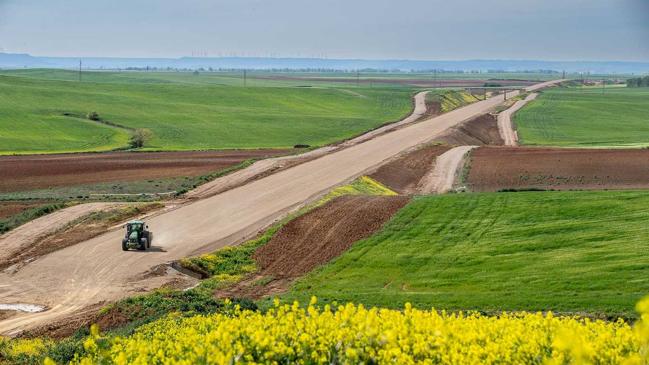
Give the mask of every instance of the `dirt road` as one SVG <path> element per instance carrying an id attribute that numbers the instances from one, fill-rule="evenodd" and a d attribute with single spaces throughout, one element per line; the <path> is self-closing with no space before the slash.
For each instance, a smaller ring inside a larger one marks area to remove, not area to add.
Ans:
<path id="1" fill-rule="evenodd" d="M 518 146 L 518 136 L 516 132 L 513 127 L 512 116 L 529 102 L 535 99 L 538 94 L 532 93 L 523 100 L 519 100 L 511 107 L 498 114 L 498 125 L 499 131 L 501 136 L 504 141 L 505 146 Z"/>
<path id="2" fill-rule="evenodd" d="M 33 220 L 12 230 L 5 234 L 0 236 L 0 263 L 4 262 L 11 257 L 18 251 L 32 244 L 41 237 L 53 233 L 67 224 L 83 216 L 96 212 L 110 209 L 127 203 L 87 203 L 65 208 L 55 212 Z"/>
<path id="3" fill-rule="evenodd" d="M 503 102 L 503 96 L 497 96 L 412 125 L 304 163 L 211 197 L 194 202 L 149 219 L 148 223 L 155 236 L 153 249 L 147 252 L 121 251 L 120 244 L 123 232 L 114 231 L 42 257 L 24 267 L 14 274 L 0 273 L 0 304 L 22 303 L 46 305 L 50 310 L 39 313 L 25 313 L 0 321 L 0 333 L 9 334 L 62 317 L 89 305 L 104 301 L 109 301 L 159 286 L 167 281 L 167 277 L 145 275 L 153 266 L 173 260 L 238 242 L 300 205 L 317 197 L 335 186 L 354 179 L 404 150 L 429 141 L 446 129 L 488 111 Z"/>
<path id="4" fill-rule="evenodd" d="M 286 167 L 323 156 L 337 150 L 359 144 L 383 134 L 414 122 L 421 118 L 427 111 L 425 100 L 428 91 L 417 93 L 414 97 L 414 108 L 411 114 L 407 117 L 395 123 L 392 123 L 363 134 L 337 145 L 327 146 L 299 155 L 270 158 L 258 161 L 246 169 L 240 170 L 202 185 L 190 192 L 186 194 L 186 198 L 195 199 L 209 197 L 223 192 L 246 183 L 258 177 Z"/>
<path id="5" fill-rule="evenodd" d="M 434 167 L 430 174 L 423 178 L 421 184 L 419 191 L 424 194 L 436 193 L 441 194 L 451 191 L 457 178 L 461 172 L 466 154 L 478 146 L 460 146 L 452 149 L 437 157 Z"/>

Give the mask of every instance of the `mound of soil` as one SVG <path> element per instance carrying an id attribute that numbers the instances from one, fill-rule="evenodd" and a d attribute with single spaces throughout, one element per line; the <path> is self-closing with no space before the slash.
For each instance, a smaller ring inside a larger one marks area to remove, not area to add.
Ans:
<path id="1" fill-rule="evenodd" d="M 426 111 L 424 115 L 424 117 L 431 117 L 436 116 L 441 114 L 441 104 L 439 101 L 427 100 L 425 101 L 426 107 Z"/>
<path id="2" fill-rule="evenodd" d="M 217 292 L 218 297 L 241 297 L 258 298 L 286 290 L 292 281 L 342 254 L 356 242 L 370 236 L 381 228 L 394 214 L 408 203 L 409 198 L 404 196 L 342 196 L 291 221 L 281 228 L 270 241 L 255 252 L 254 257 L 260 268 L 260 272 L 230 288 Z"/>
<path id="3" fill-rule="evenodd" d="M 410 194 L 415 193 L 418 185 L 421 180 L 432 168 L 437 157 L 450 149 L 448 146 L 436 145 L 429 145 L 400 156 L 386 164 L 382 166 L 369 176 L 385 185 L 396 192 L 403 194 Z"/>
<path id="4" fill-rule="evenodd" d="M 504 145 L 504 141 L 500 135 L 496 116 L 489 114 L 485 114 L 463 123 L 458 126 L 451 128 L 445 132 L 438 138 L 434 141 L 452 145 Z"/>
<path id="5" fill-rule="evenodd" d="M 0 169 L 3 173 L 3 179 L 0 179 L 0 192 L 22 191 L 53 187 L 116 181 L 131 181 L 184 176 L 200 176 L 236 165 L 248 159 L 269 157 L 288 154 L 292 150 L 234 150 L 228 151 L 180 152 L 125 152 L 43 155 L 13 156 L 0 156 Z"/>
<path id="6" fill-rule="evenodd" d="M 473 151 L 471 158 L 471 166 L 466 185 L 473 191 L 496 191 L 506 189 L 551 189 L 558 190 L 581 189 L 626 189 L 649 188 L 649 149 L 616 149 L 612 150 L 598 149 L 583 149 L 486 147 L 482 147 Z"/>

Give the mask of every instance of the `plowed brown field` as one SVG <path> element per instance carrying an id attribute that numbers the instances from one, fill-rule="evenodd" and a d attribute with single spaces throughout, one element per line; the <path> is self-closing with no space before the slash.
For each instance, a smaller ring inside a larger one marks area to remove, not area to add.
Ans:
<path id="1" fill-rule="evenodd" d="M 496 191 L 504 189 L 552 189 L 557 190 L 580 189 L 622 189 L 649 188 L 649 149 L 617 149 L 613 150 L 595 149 L 585 149 L 482 147 L 473 151 L 467 185 L 473 191 Z"/>
<path id="2" fill-rule="evenodd" d="M 280 229 L 274 237 L 268 243 L 257 250 L 254 257 L 264 272 L 277 278 L 286 277 L 295 277 L 306 274 L 316 267 L 325 263 L 338 256 L 349 248 L 355 242 L 368 237 L 379 229 L 401 208 L 407 204 L 410 198 L 401 196 L 343 196 L 329 203 L 293 220 Z"/>
<path id="3" fill-rule="evenodd" d="M 290 153 L 290 150 L 234 150 L 230 151 L 180 152 L 142 152 L 136 153 L 120 152 L 96 154 L 71 154 L 15 156 L 0 156 L 0 170 L 3 174 L 0 184 L 0 192 L 21 191 L 44 188 L 116 181 L 130 181 L 185 176 L 198 176 L 223 169 L 253 158 L 262 158 Z"/>
<path id="4" fill-rule="evenodd" d="M 221 297 L 243 297 L 258 298 L 286 290 L 292 281 L 339 256 L 358 241 L 368 237 L 380 229 L 392 216 L 409 202 L 409 198 L 404 196 L 342 196 L 291 221 L 281 228 L 270 241 L 255 252 L 254 258 L 260 268 L 260 272 L 230 288 L 221 291 L 216 294 Z M 262 285 L 258 284 L 262 281 L 267 281 Z"/>

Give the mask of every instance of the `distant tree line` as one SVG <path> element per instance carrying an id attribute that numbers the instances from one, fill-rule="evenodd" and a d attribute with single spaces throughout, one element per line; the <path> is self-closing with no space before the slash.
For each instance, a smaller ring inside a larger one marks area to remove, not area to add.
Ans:
<path id="1" fill-rule="evenodd" d="M 373 73 L 377 74 L 386 73 L 399 73 L 403 74 L 414 73 L 460 74 L 506 73 L 522 73 L 545 74 L 559 74 L 559 71 L 551 70 L 524 70 L 510 71 L 498 69 L 478 70 L 467 70 L 459 69 L 455 70 L 445 69 L 412 69 L 408 70 L 398 69 L 369 68 L 355 69 L 315 68 L 256 68 L 252 67 L 246 70 L 251 73 L 255 72 L 266 73 L 346 73 L 350 74 L 363 73 Z M 232 68 L 222 67 L 217 68 L 209 67 L 162 67 L 150 66 L 132 67 L 118 68 L 113 69 L 119 71 L 152 71 L 175 72 L 241 72 L 245 67 Z M 112 69 L 102 67 L 98 69 Z"/>
<path id="2" fill-rule="evenodd" d="M 627 80 L 627 87 L 649 87 L 649 76 L 645 76 L 645 77 L 634 78 L 630 79 Z"/>

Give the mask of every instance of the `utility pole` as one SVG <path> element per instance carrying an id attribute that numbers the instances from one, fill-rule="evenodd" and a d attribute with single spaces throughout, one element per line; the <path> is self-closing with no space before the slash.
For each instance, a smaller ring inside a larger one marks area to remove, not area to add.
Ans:
<path id="1" fill-rule="evenodd" d="M 357 69 L 356 75 L 357 87 L 360 87 L 360 73 Z"/>
<path id="2" fill-rule="evenodd" d="M 504 99 L 506 102 L 507 98 L 507 89 L 504 89 Z"/>
<path id="3" fill-rule="evenodd" d="M 605 79 L 602 79 L 602 94 L 606 93 L 605 92 L 605 84 L 606 86 L 605 82 Z"/>
<path id="4" fill-rule="evenodd" d="M 79 68 L 78 77 L 80 83 L 82 80 L 82 61 L 80 58 L 79 63 Z"/>
<path id="5" fill-rule="evenodd" d="M 245 68 L 243 71 L 243 86 L 246 87 L 247 85 L 247 71 Z"/>

